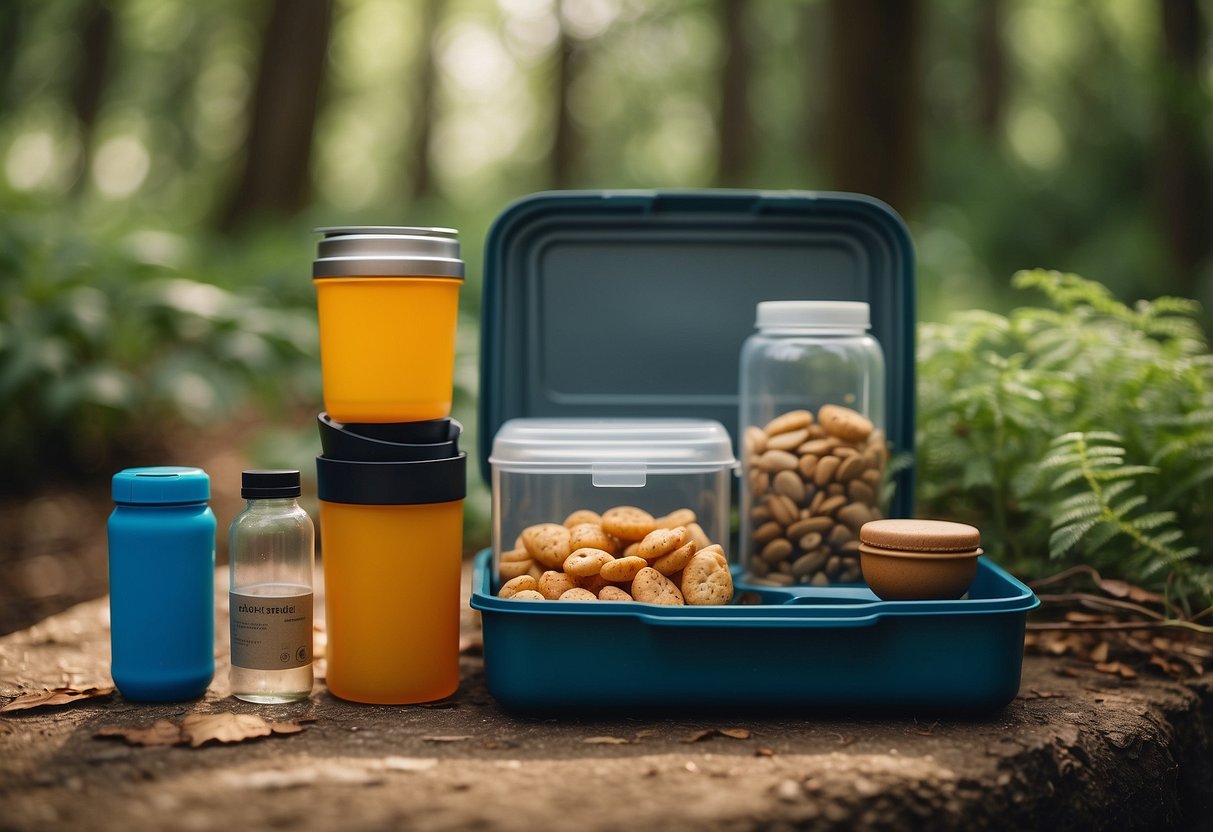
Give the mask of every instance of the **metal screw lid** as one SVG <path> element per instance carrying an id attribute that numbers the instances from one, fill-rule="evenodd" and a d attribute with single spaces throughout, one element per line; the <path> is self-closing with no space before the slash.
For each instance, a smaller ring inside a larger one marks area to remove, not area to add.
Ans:
<path id="1" fill-rule="evenodd" d="M 325 235 L 318 243 L 318 254 L 313 266 L 313 277 L 320 278 L 395 276 L 438 277 L 460 279 L 464 278 L 464 264 L 461 258 L 457 230 L 446 228 L 375 226 L 317 227 L 316 232 Z"/>

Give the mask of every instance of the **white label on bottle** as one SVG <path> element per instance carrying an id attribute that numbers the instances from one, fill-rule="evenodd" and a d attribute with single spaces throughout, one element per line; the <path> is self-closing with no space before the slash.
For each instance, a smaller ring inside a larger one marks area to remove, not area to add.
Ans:
<path id="1" fill-rule="evenodd" d="M 313 607 L 313 593 L 287 596 L 256 596 L 229 592 L 231 647 L 231 661 L 234 666 L 258 670 L 286 670 L 308 665 L 312 659 Z"/>

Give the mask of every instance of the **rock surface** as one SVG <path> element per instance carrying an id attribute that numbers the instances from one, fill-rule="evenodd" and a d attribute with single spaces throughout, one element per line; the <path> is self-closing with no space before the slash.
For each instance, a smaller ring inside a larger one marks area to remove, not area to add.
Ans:
<path id="1" fill-rule="evenodd" d="M 809 714 L 799 719 L 737 716 L 570 721 L 519 718 L 502 711 L 486 692 L 475 617 L 465 613 L 461 690 L 451 700 L 426 706 L 381 707 L 343 703 L 318 684 L 310 700 L 287 706 L 254 706 L 225 697 L 226 645 L 220 638 L 217 681 L 202 701 L 142 706 L 115 696 L 56 709 L 0 715 L 0 831 L 63 828 L 110 830 L 292 829 L 498 829 L 673 830 L 907 828 L 1202 829 L 1213 821 L 1213 673 L 1184 684 L 1145 675 L 1130 682 L 1064 659 L 1026 658 L 1020 698 L 986 719 L 853 719 Z M 0 698 L 46 687 L 108 684 L 107 606 L 101 598 L 0 639 Z M 140 725 L 226 709 L 272 720 L 314 719 L 305 732 L 224 746 L 133 747 L 94 736 L 102 725 Z M 703 735 L 707 729 L 746 729 L 750 736 Z"/>

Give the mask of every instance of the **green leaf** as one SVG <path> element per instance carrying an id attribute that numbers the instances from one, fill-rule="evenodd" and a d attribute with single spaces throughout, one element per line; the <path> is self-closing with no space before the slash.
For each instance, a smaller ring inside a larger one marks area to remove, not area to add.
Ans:
<path id="1" fill-rule="evenodd" d="M 1102 516 L 1103 510 L 1101 505 L 1097 502 L 1091 505 L 1086 505 L 1070 509 L 1054 516 L 1052 520 L 1052 524 L 1054 528 L 1069 525 L 1077 521 Z"/>
<path id="2" fill-rule="evenodd" d="M 1093 478 L 1100 481 L 1111 481 L 1137 477 L 1148 474 L 1157 474 L 1160 470 L 1153 466 L 1135 465 L 1137 466 L 1123 466 L 1111 469 L 1102 469 L 1093 473 Z"/>
<path id="3" fill-rule="evenodd" d="M 1093 528 L 1101 521 L 1097 518 L 1074 523 L 1056 530 L 1050 535 L 1049 543 L 1050 557 L 1057 558 L 1063 555 L 1077 544 L 1087 532 Z"/>
<path id="4" fill-rule="evenodd" d="M 1067 486 L 1084 478 L 1085 475 L 1081 468 L 1071 468 L 1066 470 L 1054 480 L 1052 486 L 1053 490 L 1062 490 Z"/>
<path id="5" fill-rule="evenodd" d="M 1131 526 L 1139 531 L 1149 531 L 1175 521 L 1176 516 L 1174 512 L 1168 511 L 1154 512 L 1142 515 L 1129 521 Z M 1142 496 L 1141 503 L 1147 502 Z"/>

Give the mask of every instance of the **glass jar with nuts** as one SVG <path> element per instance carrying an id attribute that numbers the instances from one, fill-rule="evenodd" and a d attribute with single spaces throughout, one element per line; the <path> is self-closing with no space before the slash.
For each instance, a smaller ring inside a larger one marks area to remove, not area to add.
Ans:
<path id="1" fill-rule="evenodd" d="M 757 330 L 743 345 L 740 366 L 740 422 L 743 472 L 741 502 L 741 558 L 747 583 L 782 586 L 861 583 L 858 530 L 867 521 L 882 518 L 880 493 L 889 454 L 884 429 L 884 359 L 879 343 L 869 334 L 870 310 L 867 303 L 832 301 L 782 301 L 758 303 Z"/>

